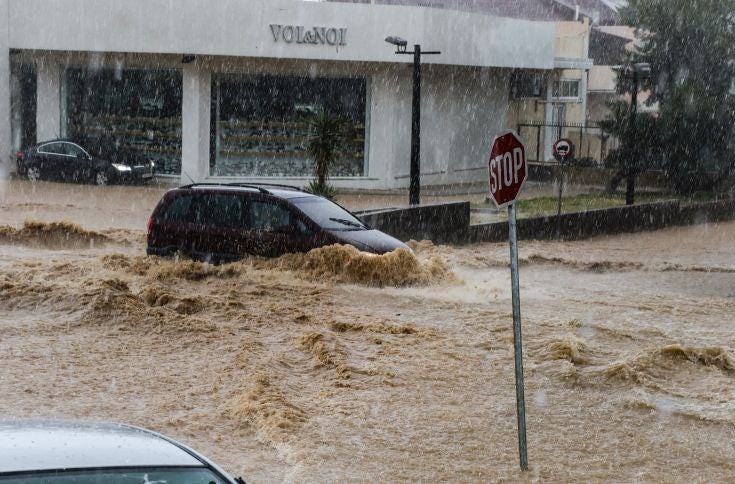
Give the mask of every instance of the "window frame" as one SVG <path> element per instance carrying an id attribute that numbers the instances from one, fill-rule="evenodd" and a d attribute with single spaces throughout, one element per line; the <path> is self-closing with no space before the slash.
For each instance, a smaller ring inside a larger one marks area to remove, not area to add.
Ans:
<path id="1" fill-rule="evenodd" d="M 290 216 L 290 225 L 296 229 L 296 222 L 301 221 L 308 229 L 313 230 L 309 225 L 291 205 L 276 198 L 255 196 L 251 196 L 248 201 L 245 219 L 247 230 L 261 233 L 278 234 L 279 232 L 273 228 L 269 230 L 261 228 L 255 228 L 253 223 L 251 210 L 254 203 L 268 203 L 276 206 L 287 212 Z"/>
<path id="2" fill-rule="evenodd" d="M 239 231 L 246 230 L 250 230 L 247 224 L 247 220 L 246 215 L 250 201 L 247 196 L 238 192 L 209 191 L 200 193 L 194 194 L 193 203 L 189 210 L 189 214 L 192 218 L 188 223 L 203 227 L 210 229 L 223 230 L 235 230 Z M 233 227 L 215 223 L 203 223 L 200 219 L 199 205 L 208 197 L 214 196 L 220 196 L 231 197 L 239 199 L 241 203 L 241 210 L 239 224 Z"/>
<path id="3" fill-rule="evenodd" d="M 541 99 L 546 97 L 546 91 L 548 88 L 547 75 L 542 72 L 523 70 L 517 70 L 512 73 L 510 81 L 511 99 Z M 522 89 L 529 86 L 533 86 L 530 90 Z M 535 88 L 538 83 L 538 89 Z"/>
<path id="4" fill-rule="evenodd" d="M 557 100 L 576 101 L 580 101 L 581 81 L 580 79 L 568 79 L 565 78 L 554 80 L 552 84 L 552 99 Z M 573 86 L 576 85 L 576 95 L 571 95 L 571 86 Z M 567 95 L 565 95 L 565 86 L 568 87 L 567 91 Z"/>
<path id="5" fill-rule="evenodd" d="M 65 156 L 69 156 L 64 153 L 58 153 L 50 151 L 44 149 L 53 145 L 57 145 L 62 146 L 64 142 L 58 141 L 51 141 L 53 142 L 48 142 L 38 147 L 37 152 L 37 153 L 46 155 Z"/>

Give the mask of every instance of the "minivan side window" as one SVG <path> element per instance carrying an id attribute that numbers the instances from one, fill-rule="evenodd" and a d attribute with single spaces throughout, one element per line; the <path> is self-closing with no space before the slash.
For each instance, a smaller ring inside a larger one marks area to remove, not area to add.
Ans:
<path id="1" fill-rule="evenodd" d="M 168 221 L 173 221 L 186 222 L 190 221 L 190 212 L 192 204 L 193 196 L 189 195 L 184 195 L 176 198 L 171 202 L 164 215 L 164 219 Z"/>
<path id="2" fill-rule="evenodd" d="M 251 200 L 249 204 L 249 216 L 250 228 L 255 230 L 274 231 L 280 227 L 289 226 L 293 224 L 293 214 L 287 209 L 278 204 L 267 201 L 259 200 Z"/>
<path id="3" fill-rule="evenodd" d="M 197 199 L 196 216 L 196 223 L 206 225 L 228 228 L 241 228 L 243 224 L 244 202 L 242 197 L 236 194 L 209 193 Z"/>

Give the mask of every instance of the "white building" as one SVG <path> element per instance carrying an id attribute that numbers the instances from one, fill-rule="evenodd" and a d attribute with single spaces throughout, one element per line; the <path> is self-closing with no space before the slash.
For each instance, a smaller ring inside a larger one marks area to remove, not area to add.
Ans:
<path id="1" fill-rule="evenodd" d="M 159 170 L 188 181 L 274 181 L 305 185 L 313 172 L 304 148 L 309 115 L 317 109 L 326 109 L 349 120 L 352 134 L 340 162 L 333 168 L 331 182 L 338 187 L 382 189 L 408 185 L 411 115 L 412 55 L 395 55 L 393 47 L 382 40 L 389 35 L 398 35 L 429 50 L 441 50 L 443 54 L 423 57 L 422 118 L 422 185 L 468 182 L 486 177 L 485 159 L 493 136 L 512 125 L 513 115 L 509 113 L 510 80 L 517 71 L 547 71 L 555 68 L 555 24 L 420 7 L 267 0 L 0 0 L 0 151 L 4 163 L 13 152 L 36 142 L 59 137 L 75 138 L 102 151 L 113 149 L 142 153 L 158 161 Z"/>

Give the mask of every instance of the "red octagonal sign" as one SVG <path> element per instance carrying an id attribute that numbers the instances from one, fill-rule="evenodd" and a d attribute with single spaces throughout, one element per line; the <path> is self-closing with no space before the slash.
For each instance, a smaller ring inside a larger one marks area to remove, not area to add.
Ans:
<path id="1" fill-rule="evenodd" d="M 514 132 L 510 131 L 495 138 L 488 161 L 490 197 L 499 209 L 515 201 L 527 177 L 527 163 L 524 144 Z"/>

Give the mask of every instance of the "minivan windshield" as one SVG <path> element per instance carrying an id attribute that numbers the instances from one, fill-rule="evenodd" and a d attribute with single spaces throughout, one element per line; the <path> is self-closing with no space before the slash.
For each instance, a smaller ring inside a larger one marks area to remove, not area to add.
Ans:
<path id="1" fill-rule="evenodd" d="M 366 225 L 350 213 L 338 205 L 326 199 L 315 197 L 301 197 L 291 199 L 290 201 L 321 227 L 328 230 L 365 230 L 369 228 Z"/>
<path id="2" fill-rule="evenodd" d="M 120 469 L 108 469 L 76 470 L 59 472 L 55 471 L 17 474 L 8 476 L 0 476 L 0 483 L 5 484 L 96 484 L 102 483 L 111 484 L 212 484 L 222 484 L 226 482 L 221 477 L 214 474 L 211 470 L 204 468 L 179 468 L 175 469 L 159 468 L 122 468 Z"/>

